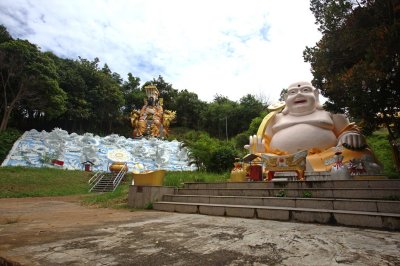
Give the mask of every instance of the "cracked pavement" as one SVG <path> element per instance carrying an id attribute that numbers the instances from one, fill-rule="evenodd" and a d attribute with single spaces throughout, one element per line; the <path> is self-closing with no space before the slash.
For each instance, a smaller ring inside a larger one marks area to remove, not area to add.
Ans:
<path id="1" fill-rule="evenodd" d="M 88 207 L 80 205 L 78 197 L 43 198 L 0 199 L 0 257 L 5 262 L 24 265 L 207 265 L 377 265 L 400 265 L 400 232 L 394 232 L 346 227 L 261 220 L 173 213 L 139 210 L 131 211 L 124 209 L 119 210 Z"/>

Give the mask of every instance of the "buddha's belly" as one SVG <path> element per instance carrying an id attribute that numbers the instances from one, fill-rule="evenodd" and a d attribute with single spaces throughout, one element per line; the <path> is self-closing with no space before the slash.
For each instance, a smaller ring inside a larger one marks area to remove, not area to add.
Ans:
<path id="1" fill-rule="evenodd" d="M 307 124 L 299 124 L 281 130 L 275 133 L 272 138 L 269 146 L 273 149 L 278 149 L 281 151 L 285 151 L 289 153 L 293 153 L 302 150 L 316 148 L 322 151 L 323 150 L 337 145 L 337 138 L 331 130 L 325 129 L 315 126 Z"/>

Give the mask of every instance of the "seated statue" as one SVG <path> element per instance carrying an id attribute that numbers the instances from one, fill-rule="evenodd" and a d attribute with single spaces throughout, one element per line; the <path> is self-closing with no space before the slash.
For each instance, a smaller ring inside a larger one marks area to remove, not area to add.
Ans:
<path id="1" fill-rule="evenodd" d="M 342 114 L 333 114 L 328 112 L 323 109 L 319 101 L 319 91 L 308 82 L 297 82 L 289 86 L 286 96 L 285 102 L 281 102 L 268 108 L 272 111 L 265 117 L 256 135 L 250 137 L 250 145 L 244 146 L 254 154 L 261 153 L 266 153 L 278 155 L 283 155 L 294 154 L 304 150 L 308 151 L 307 162 L 307 171 L 329 171 L 334 163 L 333 155 L 340 149 L 344 158 L 343 162 L 345 163 L 355 158 L 361 158 L 367 162 L 371 162 L 372 166 L 377 171 L 376 160 L 372 152 L 368 148 L 364 137 L 354 123 L 350 123 L 346 116 Z"/>
<path id="2" fill-rule="evenodd" d="M 134 128 L 133 135 L 135 138 L 139 138 L 143 136 L 149 135 L 153 137 L 164 137 L 168 136 L 168 132 L 169 126 L 171 121 L 175 118 L 176 112 L 171 111 L 167 110 L 164 111 L 162 105 L 162 98 L 158 99 L 159 93 L 157 89 L 154 85 L 150 85 L 145 87 L 146 93 L 148 97 L 140 111 L 138 110 L 133 110 L 130 117 L 132 126 Z"/>

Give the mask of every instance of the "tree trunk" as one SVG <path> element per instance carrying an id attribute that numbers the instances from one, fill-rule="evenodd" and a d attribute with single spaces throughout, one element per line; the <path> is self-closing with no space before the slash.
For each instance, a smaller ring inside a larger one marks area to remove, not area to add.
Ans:
<path id="1" fill-rule="evenodd" d="M 385 121 L 385 125 L 387 129 L 389 136 L 389 143 L 391 147 L 392 151 L 393 158 L 394 162 L 394 167 L 395 165 L 396 170 L 400 172 L 400 144 L 398 143 L 397 142 L 391 129 L 390 130 L 390 125 L 386 122 Z"/>
<path id="2" fill-rule="evenodd" d="M 8 107 L 6 107 L 4 111 L 3 117 L 0 125 L 0 132 L 2 132 L 6 130 L 7 128 L 8 122 L 11 114 L 12 108 Z"/>
<path id="3" fill-rule="evenodd" d="M 3 117 L 0 126 L 0 132 L 2 132 L 6 130 L 11 113 L 14 108 L 16 104 L 20 99 L 23 94 L 24 89 L 24 87 L 25 89 L 23 81 L 19 86 L 17 93 L 8 106 L 7 103 L 7 98 L 4 99 L 5 105 Z M 4 87 L 4 97 L 6 97 L 7 96 L 5 92 L 6 92 Z"/>

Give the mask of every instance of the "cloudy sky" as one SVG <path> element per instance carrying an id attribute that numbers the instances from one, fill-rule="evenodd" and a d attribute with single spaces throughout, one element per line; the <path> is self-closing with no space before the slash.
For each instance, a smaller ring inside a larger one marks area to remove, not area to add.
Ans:
<path id="1" fill-rule="evenodd" d="M 312 79 L 309 64 L 304 63 L 302 53 L 306 46 L 313 46 L 321 37 L 314 22 L 314 18 L 309 8 L 309 0 L 189 0 L 12 0 L 0 0 L 0 23 L 5 25 L 14 38 L 26 39 L 41 47 L 43 51 L 52 51 L 60 57 L 75 59 L 79 56 L 91 60 L 97 56 L 100 60 L 101 66 L 106 62 L 113 72 L 118 72 L 125 80 L 129 71 L 144 83 L 160 75 L 177 90 L 185 89 L 197 93 L 200 99 L 211 102 L 217 93 L 236 101 L 248 93 L 261 97 L 271 102 L 278 100 L 281 89 L 295 81 Z"/>

